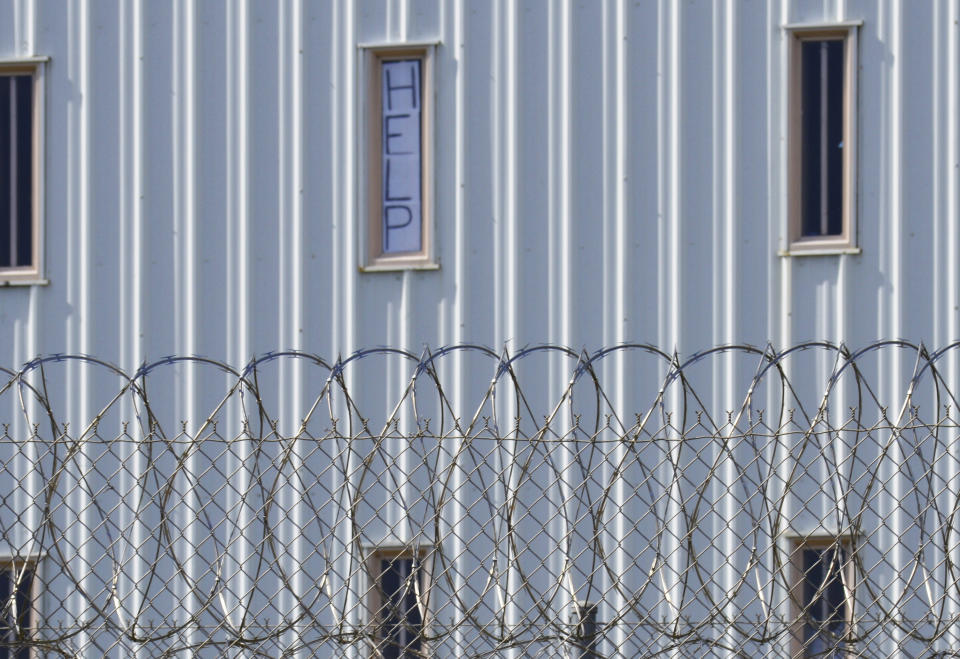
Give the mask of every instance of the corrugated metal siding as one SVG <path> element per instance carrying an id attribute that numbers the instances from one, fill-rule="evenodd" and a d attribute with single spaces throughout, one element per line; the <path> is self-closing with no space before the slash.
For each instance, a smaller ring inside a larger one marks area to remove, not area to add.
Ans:
<path id="1" fill-rule="evenodd" d="M 48 55 L 45 202 L 47 286 L 0 290 L 0 335 L 11 366 L 46 352 L 90 353 L 128 368 L 165 354 L 202 354 L 240 365 L 256 353 L 291 347 L 330 356 L 377 344 L 411 349 L 465 342 L 514 347 L 541 342 L 593 347 L 640 340 L 683 353 L 733 341 L 785 346 L 814 337 L 861 346 L 877 338 L 905 337 L 939 346 L 960 338 L 958 32 L 958 2 L 752 2 L 460 3 L 452 2 L 116 3 L 9 0 L 0 5 L 0 56 Z M 438 272 L 359 273 L 358 44 L 438 40 L 436 150 Z M 783 258 L 786 211 L 786 46 L 783 24 L 862 19 L 860 41 L 859 255 Z M 732 408 L 738 369 L 732 364 L 715 367 L 712 406 Z M 300 376 L 283 372 L 276 383 L 293 419 L 303 397 Z M 197 380 L 187 372 L 177 394 L 183 419 L 196 416 Z M 880 360 L 881 385 L 897 400 L 904 366 Z M 378 400 L 395 400 L 408 374 L 390 366 Z M 80 370 L 71 387 L 79 415 L 87 414 L 91 387 Z M 563 368 L 551 366 L 547 396 L 557 397 Z M 629 371 L 622 362 L 610 384 L 627 393 Z M 468 392 L 470 373 L 455 370 L 451 390 Z M 808 380 L 820 382 L 832 366 L 824 361 Z"/>
<path id="2" fill-rule="evenodd" d="M 540 341 L 592 347 L 639 340 L 686 353 L 729 341 L 783 346 L 814 337 L 862 345 L 878 338 L 906 337 L 939 346 L 960 338 L 958 22 L 958 2 L 507 2 L 202 2 L 3 0 L 0 4 L 0 56 L 48 55 L 45 203 L 47 286 L 0 289 L 0 364 L 17 365 L 43 352 L 90 353 L 133 372 L 145 358 L 198 353 L 241 365 L 254 353 L 292 347 L 330 356 L 376 345 L 411 348 L 466 342 L 515 347 Z M 438 40 L 436 154 L 439 271 L 362 274 L 358 271 L 358 43 Z M 783 258 L 786 204 L 786 47 L 783 24 L 861 18 L 859 255 Z M 188 365 L 152 389 L 168 417 L 202 422 L 218 390 Z M 116 389 L 73 361 L 52 385 L 67 418 L 85 423 Z M 398 361 L 385 360 L 352 372 L 366 411 L 385 416 L 411 375 Z M 602 378 L 617 410 L 641 409 L 661 377 L 618 355 Z M 720 356 L 697 373 L 714 409 L 735 408 L 755 365 Z M 490 378 L 457 352 L 443 375 L 455 414 L 472 413 Z M 297 365 L 283 365 L 273 376 L 282 424 L 295 424 L 314 397 Z M 549 411 L 570 375 L 570 364 L 557 357 L 526 373 L 544 386 L 528 386 L 532 409 Z M 882 402 L 902 401 L 902 382 L 911 375 L 909 360 L 882 355 L 871 372 Z M 832 359 L 827 351 L 792 374 L 800 396 L 821 393 Z M 714 520 L 718 541 L 733 546 L 730 498 Z M 886 528 L 895 539 L 906 523 L 894 515 Z M 909 485 L 890 477 L 891 501 Z M 93 515 L 78 488 L 75 508 Z M 508 395 L 500 418 L 514 418 Z M 854 401 L 835 396 L 838 409 Z"/>
<path id="3" fill-rule="evenodd" d="M 38 352 L 85 351 L 128 363 L 163 353 L 203 353 L 236 361 L 276 347 L 299 347 L 327 354 L 366 345 L 414 346 L 467 340 L 495 345 L 545 341 L 592 346 L 632 339 L 688 350 L 730 341 L 786 344 L 815 336 L 861 344 L 877 337 L 906 336 L 939 344 L 958 337 L 957 316 L 957 3 L 841 2 L 448 3 L 444 2 L 241 3 L 57 2 L 10 0 L 2 5 L 2 56 L 48 54 L 46 221 L 49 288 L 7 289 L 0 329 L 12 364 Z M 366 275 L 357 272 L 357 43 L 438 40 L 437 214 L 441 271 Z M 860 256 L 782 258 L 785 198 L 785 22 L 861 19 Z"/>

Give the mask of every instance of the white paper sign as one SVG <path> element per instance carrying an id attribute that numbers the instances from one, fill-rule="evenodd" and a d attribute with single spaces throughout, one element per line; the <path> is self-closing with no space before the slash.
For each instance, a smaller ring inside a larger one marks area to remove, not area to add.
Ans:
<path id="1" fill-rule="evenodd" d="M 421 172 L 422 168 L 421 113 L 421 60 L 383 61 L 381 94 L 382 112 L 382 185 L 381 189 L 382 227 L 382 250 L 385 255 L 421 251 L 422 227 Z"/>

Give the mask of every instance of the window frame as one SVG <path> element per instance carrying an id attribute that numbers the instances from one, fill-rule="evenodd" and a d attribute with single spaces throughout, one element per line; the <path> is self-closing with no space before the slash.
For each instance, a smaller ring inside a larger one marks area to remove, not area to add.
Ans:
<path id="1" fill-rule="evenodd" d="M 853 615 L 856 603 L 854 553 L 854 538 L 849 535 L 813 535 L 791 538 L 789 563 L 790 583 L 789 587 L 790 611 L 790 656 L 799 658 L 808 656 L 804 637 L 805 617 L 804 611 L 810 606 L 805 600 L 806 572 L 802 553 L 806 550 L 827 550 L 837 546 L 846 554 L 846 559 L 841 566 L 845 608 L 843 620 L 846 636 L 853 637 L 855 630 Z M 854 657 L 854 651 L 843 652 L 844 656 Z"/>
<path id="2" fill-rule="evenodd" d="M 361 109 L 362 125 L 359 131 L 359 215 L 361 219 L 359 267 L 362 272 L 413 270 L 434 270 L 439 268 L 436 250 L 434 146 L 436 107 L 436 53 L 439 42 L 419 42 L 396 44 L 362 44 L 358 46 L 360 52 L 359 105 Z M 382 247 L 382 125 L 381 84 L 382 66 L 385 61 L 419 59 L 421 64 L 421 248 L 417 253 L 385 254 Z"/>
<path id="3" fill-rule="evenodd" d="M 32 209 L 31 225 L 32 239 L 32 262 L 30 266 L 0 267 L 0 286 L 45 285 L 49 283 L 44 277 L 44 189 L 44 121 L 45 113 L 44 109 L 45 65 L 49 61 L 49 57 L 38 56 L 7 59 L 0 58 L 0 76 L 4 77 L 12 75 L 32 75 L 32 133 L 31 137 L 32 173 L 31 199 Z"/>
<path id="4" fill-rule="evenodd" d="M 367 583 L 365 591 L 366 617 L 371 647 L 370 658 L 381 657 L 382 653 L 379 649 L 382 640 L 381 631 L 384 623 L 382 612 L 384 607 L 382 586 L 379 581 L 382 573 L 379 563 L 383 560 L 412 559 L 418 567 L 420 585 L 424 596 L 417 599 L 420 609 L 422 636 L 427 637 L 431 622 L 429 602 L 432 583 L 432 576 L 428 561 L 429 551 L 427 547 L 403 545 L 379 545 L 368 548 L 365 562 Z M 417 656 L 430 657 L 430 648 L 426 640 L 421 640 L 421 646 Z"/>
<path id="5" fill-rule="evenodd" d="M 859 30 L 863 21 L 846 21 L 833 23 L 786 25 L 788 85 L 787 96 L 788 119 L 787 125 L 787 248 L 780 255 L 858 254 L 858 207 L 859 187 L 858 164 L 859 141 L 858 136 L 858 72 Z M 802 59 L 802 46 L 805 41 L 839 40 L 844 44 L 843 67 L 843 130 L 842 233 L 835 235 L 803 236 L 803 199 L 802 178 L 803 174 L 802 93 L 803 76 Z"/>

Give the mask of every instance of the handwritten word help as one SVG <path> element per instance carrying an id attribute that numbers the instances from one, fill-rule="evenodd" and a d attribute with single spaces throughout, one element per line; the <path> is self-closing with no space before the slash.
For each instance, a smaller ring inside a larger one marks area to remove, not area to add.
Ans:
<path id="1" fill-rule="evenodd" d="M 383 253 L 389 254 L 421 251 L 422 219 L 421 178 L 422 158 L 421 125 L 421 60 L 385 61 L 382 66 L 381 104 L 382 108 L 382 183 L 381 197 Z"/>

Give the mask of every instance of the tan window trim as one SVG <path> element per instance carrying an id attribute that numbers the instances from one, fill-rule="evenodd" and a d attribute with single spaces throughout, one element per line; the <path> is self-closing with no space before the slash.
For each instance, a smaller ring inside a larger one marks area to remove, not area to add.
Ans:
<path id="1" fill-rule="evenodd" d="M 381 560 L 414 559 L 418 565 L 419 577 L 416 581 L 421 591 L 416 595 L 421 618 L 422 637 L 427 638 L 430 625 L 430 591 L 432 580 L 429 559 L 429 548 L 400 545 L 385 545 L 367 548 L 366 570 L 368 585 L 366 592 L 367 623 L 369 627 L 370 636 L 373 640 L 378 638 L 383 624 L 382 614 L 384 606 L 383 595 L 380 585 L 381 569 L 379 564 Z M 421 640 L 420 656 L 429 656 L 430 652 L 425 640 Z M 379 656 L 377 649 L 373 648 L 371 657 Z"/>
<path id="2" fill-rule="evenodd" d="M 788 96 L 787 100 L 788 120 L 787 151 L 787 247 L 777 252 L 781 256 L 811 256 L 841 254 L 859 254 L 858 239 L 858 158 L 859 147 L 858 114 L 858 40 L 861 21 L 845 21 L 825 24 L 789 24 L 784 26 L 788 42 Z M 802 97 L 802 77 L 801 44 L 811 40 L 836 40 L 844 42 L 844 58 L 843 62 L 844 82 L 842 214 L 842 232 L 836 235 L 804 236 L 802 225 Z"/>
<path id="3" fill-rule="evenodd" d="M 45 63 L 49 61 L 49 57 L 37 56 L 17 58 L 0 58 L 0 76 L 15 75 L 32 75 L 32 99 L 31 106 L 32 122 L 31 149 L 32 161 L 31 166 L 32 186 L 31 193 L 32 215 L 31 221 L 32 243 L 31 266 L 24 266 L 0 268 L 0 287 L 36 285 L 45 285 L 49 283 L 43 276 L 44 268 L 43 258 L 44 254 L 43 238 L 44 208 L 44 95 Z"/>
<path id="4" fill-rule="evenodd" d="M 361 83 L 358 87 L 361 96 L 359 106 L 363 110 L 361 130 L 359 203 L 362 220 L 359 261 L 362 272 L 409 270 L 433 270 L 439 268 L 436 249 L 434 162 L 436 43 L 408 43 L 404 44 L 360 44 Z M 383 62 L 418 58 L 421 62 L 421 152 L 420 190 L 421 224 L 421 249 L 416 252 L 388 254 L 383 250 L 382 223 L 383 206 L 381 200 L 383 180 L 381 84 Z"/>
<path id="5" fill-rule="evenodd" d="M 843 620 L 845 627 L 845 635 L 852 638 L 854 634 L 855 586 L 854 553 L 854 538 L 849 535 L 819 535 L 795 536 L 789 539 L 789 569 L 790 579 L 789 590 L 791 626 L 790 637 L 790 656 L 798 658 L 807 656 L 804 639 L 804 607 L 805 595 L 804 590 L 806 575 L 804 569 L 803 550 L 823 550 L 838 546 L 845 554 L 845 560 L 841 566 L 844 591 L 845 616 Z M 844 655 L 852 658 L 855 654 L 851 652 Z"/>

